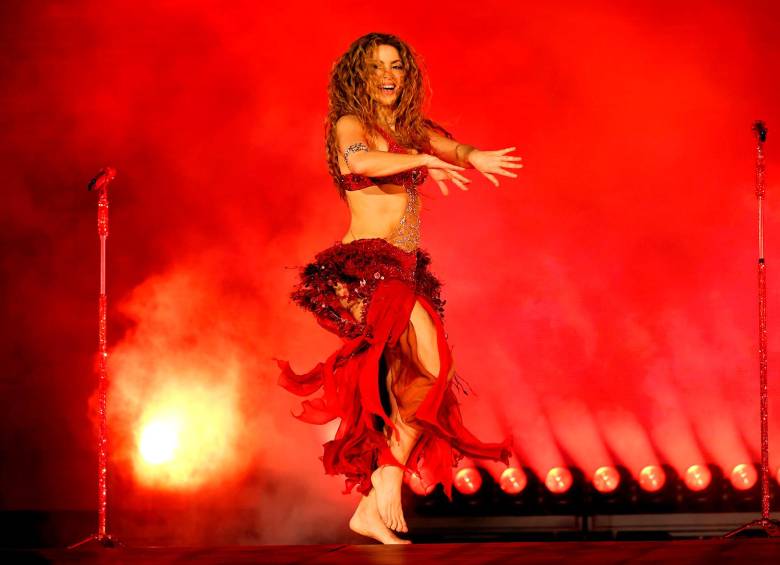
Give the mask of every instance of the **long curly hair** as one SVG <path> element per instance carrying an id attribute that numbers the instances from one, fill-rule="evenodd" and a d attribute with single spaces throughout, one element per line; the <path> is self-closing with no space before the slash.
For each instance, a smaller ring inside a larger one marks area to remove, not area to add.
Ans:
<path id="1" fill-rule="evenodd" d="M 328 114 L 325 122 L 328 169 L 342 199 L 346 199 L 346 194 L 339 181 L 341 177 L 338 161 L 339 151 L 335 131 L 335 124 L 342 116 L 350 114 L 357 116 L 368 133 L 378 135 L 377 127 L 383 127 L 378 122 L 378 103 L 369 95 L 369 83 L 372 74 L 367 60 L 379 45 L 389 45 L 396 48 L 399 53 L 404 73 L 404 80 L 400 95 L 394 104 L 395 122 L 395 137 L 400 145 L 422 152 L 429 153 L 431 148 L 426 128 L 431 128 L 450 138 L 451 134 L 441 126 L 424 116 L 424 107 L 427 101 L 426 92 L 430 91 L 430 87 L 411 47 L 395 35 L 380 33 L 369 33 L 355 40 L 344 54 L 337 59 L 332 68 L 328 88 Z"/>

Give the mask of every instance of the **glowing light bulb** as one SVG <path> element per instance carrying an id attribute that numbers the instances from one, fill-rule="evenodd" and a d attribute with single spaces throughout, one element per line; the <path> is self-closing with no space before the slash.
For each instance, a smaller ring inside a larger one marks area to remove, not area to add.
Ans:
<path id="1" fill-rule="evenodd" d="M 417 473 L 413 473 L 408 476 L 407 484 L 414 493 L 420 496 L 426 496 L 430 494 L 434 489 L 434 485 L 426 485 L 423 481 L 421 476 Z"/>
<path id="2" fill-rule="evenodd" d="M 561 494 L 566 492 L 572 487 L 573 479 L 571 472 L 566 467 L 553 467 L 548 473 L 545 480 L 545 484 L 549 491 L 556 494 Z"/>
<path id="3" fill-rule="evenodd" d="M 139 450 L 145 461 L 153 465 L 157 465 L 169 462 L 173 460 L 179 444 L 180 422 L 174 418 L 153 420 L 144 427 L 140 435 L 139 444 Z"/>
<path id="4" fill-rule="evenodd" d="M 482 480 L 480 473 L 475 467 L 465 467 L 460 469 L 456 473 L 454 483 L 455 486 L 458 491 L 465 495 L 473 495 L 481 488 Z"/>
<path id="5" fill-rule="evenodd" d="M 523 491 L 527 484 L 527 477 L 523 470 L 515 467 L 507 467 L 502 473 L 499 480 L 500 487 L 505 493 L 515 495 Z"/>
<path id="6" fill-rule="evenodd" d="M 597 491 L 604 493 L 609 493 L 614 491 L 620 484 L 620 476 L 618 470 L 611 466 L 602 466 L 595 471 L 593 477 L 592 482 Z"/>
<path id="7" fill-rule="evenodd" d="M 662 489 L 666 482 L 666 476 L 662 467 L 655 465 L 648 465 L 641 469 L 639 476 L 639 484 L 642 489 L 648 492 L 656 492 Z"/>
<path id="8" fill-rule="evenodd" d="M 730 481 L 733 487 L 738 490 L 748 490 L 756 484 L 758 476 L 755 467 L 750 464 L 737 464 L 732 470 L 730 477 Z"/>
<path id="9" fill-rule="evenodd" d="M 694 464 L 689 467 L 686 471 L 684 480 L 687 487 L 691 490 L 697 492 L 707 489 L 711 482 L 712 477 L 710 471 L 706 465 Z"/>

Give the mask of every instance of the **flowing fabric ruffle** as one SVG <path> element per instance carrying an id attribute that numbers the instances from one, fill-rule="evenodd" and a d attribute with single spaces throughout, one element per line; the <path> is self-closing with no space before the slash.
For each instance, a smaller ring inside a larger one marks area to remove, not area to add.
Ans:
<path id="1" fill-rule="evenodd" d="M 324 444 L 323 462 L 326 473 L 346 475 L 346 493 L 356 487 L 365 495 L 371 490 L 370 474 L 380 465 L 391 464 L 417 474 L 425 485 L 443 484 L 446 494 L 451 495 L 452 468 L 462 456 L 509 461 L 508 443 L 482 443 L 464 426 L 452 385 L 455 374 L 442 320 L 443 304 L 439 296 L 440 284 L 428 270 L 429 258 L 425 252 L 407 253 L 382 240 L 369 239 L 337 245 L 317 255 L 314 262 L 303 269 L 300 283 L 293 294 L 294 300 L 314 313 L 321 325 L 343 337 L 342 346 L 307 373 L 295 374 L 287 361 L 277 361 L 281 370 L 279 384 L 294 394 L 307 397 L 321 390 L 320 396 L 302 402 L 302 412 L 296 417 L 305 422 L 319 425 L 341 418 L 335 438 Z M 382 397 L 387 394 L 381 368 L 390 370 L 392 381 L 389 386 L 403 421 L 419 430 L 419 438 L 405 465 L 395 459 L 388 446 L 388 433 L 396 432 Z M 409 317 L 417 300 L 425 310 L 435 326 L 440 366 L 438 375 L 433 375 L 424 368 L 417 354 L 416 336 Z"/>

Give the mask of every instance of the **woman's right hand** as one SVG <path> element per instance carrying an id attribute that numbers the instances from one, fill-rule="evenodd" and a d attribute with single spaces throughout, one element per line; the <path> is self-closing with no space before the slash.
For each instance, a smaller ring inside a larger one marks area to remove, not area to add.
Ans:
<path id="1" fill-rule="evenodd" d="M 463 167 L 447 162 L 433 155 L 425 154 L 424 165 L 428 168 L 431 178 L 436 182 L 444 196 L 448 195 L 449 191 L 445 182 L 448 180 L 464 191 L 468 190 L 467 184 L 472 181 L 458 172 L 465 170 Z"/>

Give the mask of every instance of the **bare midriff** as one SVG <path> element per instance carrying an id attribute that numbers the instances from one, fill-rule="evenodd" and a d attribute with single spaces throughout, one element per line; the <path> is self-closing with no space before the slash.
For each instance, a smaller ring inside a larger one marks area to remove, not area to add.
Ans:
<path id="1" fill-rule="evenodd" d="M 410 193 L 405 187 L 391 184 L 369 186 L 358 191 L 346 192 L 351 215 L 349 228 L 341 243 L 348 243 L 357 239 L 382 238 L 406 251 L 411 251 L 417 247 L 419 216 L 419 208 L 416 201 L 418 198 L 415 190 L 414 201 L 410 207 Z"/>

